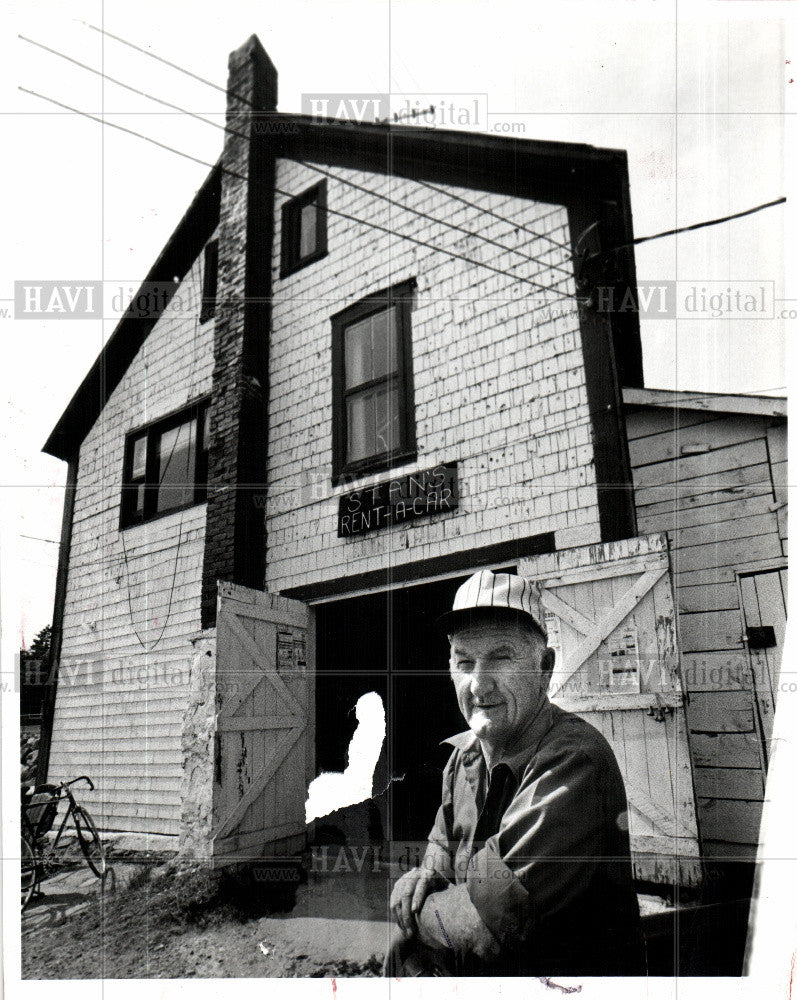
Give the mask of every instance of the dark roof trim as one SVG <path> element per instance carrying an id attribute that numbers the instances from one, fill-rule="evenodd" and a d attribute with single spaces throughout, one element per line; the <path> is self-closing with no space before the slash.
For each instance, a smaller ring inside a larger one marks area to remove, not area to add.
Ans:
<path id="1" fill-rule="evenodd" d="M 614 188 L 613 194 L 619 197 L 627 172 L 627 152 L 582 144 L 537 140 L 452 130 L 320 119 L 298 114 L 263 115 L 262 132 L 269 133 L 268 121 L 275 122 L 270 137 L 276 156 L 377 171 L 417 180 L 426 180 L 565 205 L 584 195 L 585 189 L 599 181 L 603 198 L 611 197 L 606 188 Z"/>
<path id="2" fill-rule="evenodd" d="M 717 413 L 721 412 L 759 416 L 787 418 L 787 400 L 783 397 L 748 394 L 704 393 L 694 391 L 623 388 L 622 394 L 625 407 L 634 407 L 695 410 Z"/>
<path id="3" fill-rule="evenodd" d="M 366 170 L 567 206 L 572 216 L 598 218 L 602 205 L 613 202 L 619 213 L 619 243 L 633 239 L 626 152 L 582 144 L 524 139 L 452 130 L 323 119 L 303 115 L 274 113 L 261 115 L 259 134 L 267 140 L 270 155 Z M 142 319 L 127 312 L 118 325 L 44 445 L 44 452 L 66 460 L 77 454 L 79 447 L 157 320 L 157 315 Z M 175 276 L 182 279 L 218 224 L 222 171 L 219 163 L 212 170 L 144 282 L 171 282 Z M 641 357 L 637 316 L 626 317 L 630 328 L 621 338 L 626 346 L 618 356 L 632 358 L 621 375 L 626 385 L 641 384 Z M 629 252 L 626 264 L 633 284 L 633 254 Z"/>
<path id="4" fill-rule="evenodd" d="M 160 313 L 144 318 L 137 316 L 129 306 L 122 318 L 45 443 L 43 452 L 68 461 L 76 456 L 83 440 L 148 336 Z M 182 280 L 218 224 L 221 187 L 221 167 L 216 163 L 142 284 L 142 290 L 152 283 L 163 283 L 169 290 L 169 299 L 178 286 L 173 279 Z"/>

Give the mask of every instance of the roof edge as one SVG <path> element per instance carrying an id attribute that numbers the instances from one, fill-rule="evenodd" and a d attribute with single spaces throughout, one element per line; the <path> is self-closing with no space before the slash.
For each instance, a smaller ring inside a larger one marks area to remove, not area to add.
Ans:
<path id="1" fill-rule="evenodd" d="M 707 393 L 693 391 L 652 389 L 646 388 L 622 388 L 624 406 L 650 406 L 654 407 L 744 414 L 787 418 L 787 397 L 766 396 L 746 394 Z"/>
<path id="2" fill-rule="evenodd" d="M 161 311 L 146 319 L 136 315 L 131 304 L 138 298 L 136 294 L 44 444 L 41 451 L 66 461 L 75 456 L 83 440 L 158 319 Z M 139 286 L 139 293 L 153 282 L 172 282 L 175 277 L 182 280 L 218 223 L 221 186 L 221 165 L 219 160 L 212 168 L 158 257 Z"/>

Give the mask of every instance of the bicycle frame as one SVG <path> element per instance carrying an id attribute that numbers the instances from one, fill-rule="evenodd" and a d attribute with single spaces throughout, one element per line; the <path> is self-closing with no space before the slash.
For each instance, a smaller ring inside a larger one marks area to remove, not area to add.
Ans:
<path id="1" fill-rule="evenodd" d="M 23 851 L 22 883 L 23 909 L 37 891 L 42 879 L 52 873 L 53 860 L 64 830 L 71 816 L 74 824 L 78 845 L 89 867 L 101 880 L 107 874 L 104 847 L 91 817 L 86 809 L 77 803 L 70 786 L 85 779 L 90 789 L 94 790 L 94 784 L 88 776 L 84 775 L 55 786 L 43 786 L 41 795 L 45 790 L 49 796 L 42 801 L 22 801 L 22 841 L 31 856 L 26 859 Z M 67 808 L 54 839 L 50 842 L 48 837 L 60 803 L 64 796 L 68 801 Z M 34 824 L 29 815 L 33 809 L 51 810 L 54 805 L 56 814 L 39 813 Z M 34 787 L 31 798 L 37 794 Z"/>
<path id="2" fill-rule="evenodd" d="M 58 791 L 52 796 L 60 802 L 64 794 L 68 800 L 68 807 L 54 839 L 48 846 L 47 854 L 55 851 L 68 821 L 78 807 L 70 786 L 77 782 L 84 780 L 88 782 L 90 789 L 94 788 L 90 778 L 84 775 L 67 782 L 63 782 L 58 785 Z M 43 838 L 37 836 L 35 828 L 28 815 L 28 810 L 41 807 L 42 803 L 26 803 L 22 809 L 23 821 L 23 829 L 36 849 L 41 851 L 41 842 Z"/>

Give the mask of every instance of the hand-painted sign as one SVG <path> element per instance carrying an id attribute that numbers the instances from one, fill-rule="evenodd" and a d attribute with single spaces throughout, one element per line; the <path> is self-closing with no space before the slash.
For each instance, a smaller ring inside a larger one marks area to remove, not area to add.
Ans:
<path id="1" fill-rule="evenodd" d="M 456 510 L 458 505 L 457 466 L 456 462 L 439 465 L 430 470 L 421 471 L 396 478 L 342 495 L 339 500 L 338 525 L 338 537 L 347 537 L 434 514 L 445 513 Z"/>

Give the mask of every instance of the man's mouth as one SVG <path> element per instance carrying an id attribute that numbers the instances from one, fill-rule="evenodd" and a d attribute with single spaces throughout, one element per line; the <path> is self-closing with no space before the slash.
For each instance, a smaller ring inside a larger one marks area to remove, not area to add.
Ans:
<path id="1" fill-rule="evenodd" d="M 501 707 L 502 703 L 473 703 L 474 710 L 488 710 L 496 708 Z"/>

